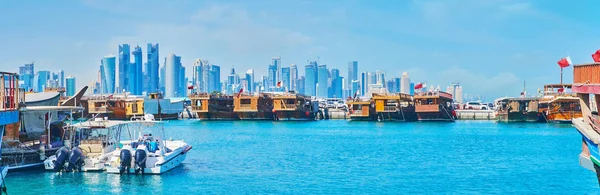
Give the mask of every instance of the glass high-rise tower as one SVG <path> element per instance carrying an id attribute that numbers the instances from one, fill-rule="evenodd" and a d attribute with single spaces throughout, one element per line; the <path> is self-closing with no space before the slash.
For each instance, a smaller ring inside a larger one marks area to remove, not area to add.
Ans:
<path id="1" fill-rule="evenodd" d="M 67 96 L 71 96 L 75 95 L 76 87 L 76 79 L 74 77 L 70 76 L 66 78 L 66 94 Z"/>

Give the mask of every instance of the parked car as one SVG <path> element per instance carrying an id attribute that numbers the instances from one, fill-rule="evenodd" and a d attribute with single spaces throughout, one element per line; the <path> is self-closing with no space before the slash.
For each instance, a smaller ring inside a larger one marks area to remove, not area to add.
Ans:
<path id="1" fill-rule="evenodd" d="M 464 105 L 464 109 L 477 110 L 489 110 L 489 109 L 488 105 L 484 104 L 480 102 L 468 102 Z"/>

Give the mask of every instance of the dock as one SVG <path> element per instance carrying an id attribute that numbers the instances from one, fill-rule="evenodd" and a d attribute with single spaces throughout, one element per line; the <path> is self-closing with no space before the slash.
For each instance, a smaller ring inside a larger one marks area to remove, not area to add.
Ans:
<path id="1" fill-rule="evenodd" d="M 455 110 L 457 117 L 458 120 L 496 120 L 495 110 Z"/>

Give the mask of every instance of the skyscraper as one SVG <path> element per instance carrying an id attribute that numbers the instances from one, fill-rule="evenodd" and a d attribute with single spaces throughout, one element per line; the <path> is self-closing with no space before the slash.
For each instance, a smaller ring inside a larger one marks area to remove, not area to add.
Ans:
<path id="1" fill-rule="evenodd" d="M 282 80 L 281 67 L 281 57 L 277 56 L 272 58 L 272 66 L 273 64 L 276 68 L 275 67 L 276 72 L 276 76 L 274 80 L 275 82 L 276 83 Z"/>
<path id="2" fill-rule="evenodd" d="M 38 72 L 35 79 L 36 81 L 36 91 L 39 92 L 44 92 L 45 88 L 48 87 L 48 81 L 50 78 L 50 71 L 38 71 Z"/>
<path id="3" fill-rule="evenodd" d="M 223 91 L 221 89 L 220 70 L 220 66 L 216 65 L 212 65 L 211 68 L 209 76 L 209 85 L 210 83 L 209 91 L 210 93 L 215 92 L 219 92 Z"/>
<path id="4" fill-rule="evenodd" d="M 237 75 L 234 68 L 232 68 L 227 80 L 227 86 L 228 84 L 227 91 L 230 94 L 237 93 L 241 87 L 240 84 L 240 80 L 239 75 Z"/>
<path id="5" fill-rule="evenodd" d="M 356 92 L 351 89 L 352 83 L 354 80 L 358 80 L 358 62 L 356 61 L 350 61 L 352 62 L 348 62 L 348 76 L 346 77 L 347 85 L 346 85 L 350 90 L 350 94 L 352 95 Z"/>
<path id="6" fill-rule="evenodd" d="M 148 87 L 147 92 L 156 92 L 159 88 L 159 47 L 158 43 L 154 45 L 150 43 L 148 43 L 147 48 L 148 46 L 147 53 L 147 64 L 146 71 L 148 83 Z"/>
<path id="7" fill-rule="evenodd" d="M 409 74 L 407 72 L 403 72 L 402 74 L 400 86 L 400 92 L 402 93 L 409 94 L 410 92 L 410 81 Z"/>
<path id="8" fill-rule="evenodd" d="M 110 55 L 102 58 L 101 64 L 103 72 L 101 72 L 102 77 L 101 75 L 102 80 L 100 81 L 101 83 L 102 89 L 102 93 L 106 93 L 110 94 L 115 93 L 116 73 L 116 57 L 114 56 L 110 56 Z"/>
<path id="9" fill-rule="evenodd" d="M 160 67 L 159 86 L 159 91 L 163 93 L 165 93 L 165 82 L 166 72 L 165 68 L 166 70 L 165 64 L 166 66 L 166 57 L 165 60 L 163 64 L 164 65 Z"/>
<path id="10" fill-rule="evenodd" d="M 126 92 L 129 88 L 128 85 L 129 83 L 128 78 L 131 64 L 130 61 L 130 46 L 127 44 L 123 44 L 118 46 L 118 56 L 119 60 L 118 69 L 118 81 L 116 89 L 117 94 L 118 93 L 122 93 L 124 89 Z"/>
<path id="11" fill-rule="evenodd" d="M 65 84 L 64 70 L 61 69 L 59 72 L 60 86 L 61 87 L 66 87 Z"/>
<path id="12" fill-rule="evenodd" d="M 274 88 L 278 80 L 277 79 L 277 66 L 275 65 L 269 65 L 268 72 L 268 85 L 264 87 L 268 90 L 269 89 L 270 89 Z"/>
<path id="13" fill-rule="evenodd" d="M 283 87 L 285 91 L 287 91 L 291 90 L 291 80 L 290 67 L 285 67 L 281 68 L 281 75 L 282 89 Z"/>
<path id="14" fill-rule="evenodd" d="M 384 86 L 384 88 L 386 84 L 385 75 L 384 71 L 378 70 L 376 72 L 376 77 L 377 77 L 375 82 L 372 84 L 380 84 Z"/>
<path id="15" fill-rule="evenodd" d="M 401 83 L 401 79 L 396 77 L 395 79 L 394 77 L 394 81 L 395 87 L 394 85 L 394 90 L 396 93 L 400 93 L 400 90 L 401 86 L 400 88 Z"/>
<path id="16" fill-rule="evenodd" d="M 297 86 L 298 74 L 298 70 L 296 65 L 295 64 L 291 64 L 290 69 L 290 89 L 288 90 L 297 91 L 298 91 Z"/>
<path id="17" fill-rule="evenodd" d="M 389 93 L 396 93 L 396 89 L 395 80 L 394 78 L 391 79 L 386 82 L 386 88 Z"/>
<path id="18" fill-rule="evenodd" d="M 331 92 L 333 93 L 329 94 L 330 99 L 331 98 L 343 98 L 343 94 L 342 96 L 343 90 L 342 88 L 343 84 L 343 77 L 340 76 L 340 72 L 339 69 L 332 69 L 331 72 Z"/>
<path id="19" fill-rule="evenodd" d="M 304 91 L 305 93 L 303 94 L 310 96 L 315 96 L 316 94 L 316 80 L 317 80 L 316 76 L 316 71 L 315 71 L 317 67 L 311 64 L 305 66 L 305 81 L 304 79 L 305 84 Z"/>
<path id="20" fill-rule="evenodd" d="M 165 96 L 168 97 L 179 97 L 177 96 L 181 94 L 177 94 L 179 87 L 179 81 L 180 71 L 178 65 L 181 63 L 176 60 L 180 59 L 179 57 L 172 53 L 167 56 L 165 70 Z"/>
<path id="21" fill-rule="evenodd" d="M 251 93 L 256 91 L 254 83 L 255 82 L 254 78 L 254 73 L 253 69 L 249 69 L 246 73 L 246 76 L 245 76 L 247 83 L 247 89 L 244 89 Z"/>
<path id="22" fill-rule="evenodd" d="M 301 94 L 306 94 L 305 91 L 305 78 L 304 76 L 300 76 L 297 80 L 297 92 Z"/>
<path id="23" fill-rule="evenodd" d="M 363 72 L 361 73 L 360 86 L 360 94 L 363 95 L 367 92 L 366 91 L 367 87 L 366 87 L 368 83 L 368 72 Z"/>
<path id="24" fill-rule="evenodd" d="M 409 93 L 410 95 L 414 95 L 414 89 L 415 85 L 412 81 L 410 84 L 410 86 L 409 91 L 410 89 Z"/>
<path id="25" fill-rule="evenodd" d="M 143 77 L 142 60 L 143 56 L 142 55 L 142 51 L 141 47 L 138 46 L 137 45 L 132 53 L 134 57 L 134 62 L 131 67 L 132 67 L 131 73 L 130 74 L 132 78 L 129 79 L 131 80 L 130 89 L 131 93 L 135 95 L 142 95 Z"/>
<path id="26" fill-rule="evenodd" d="M 74 77 L 70 76 L 66 78 L 66 95 L 69 96 L 73 96 L 75 94 L 76 88 L 76 81 Z"/>
<path id="27" fill-rule="evenodd" d="M 328 91 L 329 87 L 329 70 L 328 70 L 326 65 L 319 65 L 318 68 L 318 79 L 317 92 L 316 96 L 318 97 L 325 98 L 329 97 Z"/>
<path id="28" fill-rule="evenodd" d="M 19 87 L 25 89 L 26 91 L 33 90 L 34 88 L 34 81 L 35 73 L 34 68 L 34 64 L 33 62 L 29 64 L 25 64 L 24 66 L 19 67 L 19 80 L 23 82 L 21 83 Z"/>
<path id="29" fill-rule="evenodd" d="M 187 80 L 185 76 L 185 67 L 182 66 L 181 62 L 181 58 L 182 57 L 178 56 L 178 59 L 175 61 L 178 62 L 178 66 L 177 67 L 179 68 L 178 81 L 177 79 L 178 84 L 177 97 L 186 97 L 187 95 Z"/>

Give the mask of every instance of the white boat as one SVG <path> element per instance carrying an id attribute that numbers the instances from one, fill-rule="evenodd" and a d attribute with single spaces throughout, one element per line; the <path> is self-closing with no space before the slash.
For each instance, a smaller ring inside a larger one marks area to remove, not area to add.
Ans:
<path id="1" fill-rule="evenodd" d="M 152 115 L 145 115 L 146 122 L 154 123 L 154 129 L 146 128 L 142 131 L 130 133 L 128 135 L 139 135 L 136 140 L 121 140 L 122 147 L 116 149 L 105 166 L 108 173 L 119 174 L 127 173 L 156 174 L 161 174 L 170 170 L 180 165 L 186 159 L 187 152 L 193 148 L 182 140 L 164 140 L 164 131 L 163 122 L 153 121 Z"/>
<path id="2" fill-rule="evenodd" d="M 108 160 L 111 153 L 116 149 L 116 145 L 118 144 L 122 129 L 129 126 L 134 122 L 128 121 L 115 121 L 96 118 L 96 119 L 75 124 L 68 126 L 64 133 L 65 140 L 64 147 L 60 148 L 56 153 L 44 161 L 44 166 L 46 170 L 51 171 L 105 171 L 104 165 Z"/>

